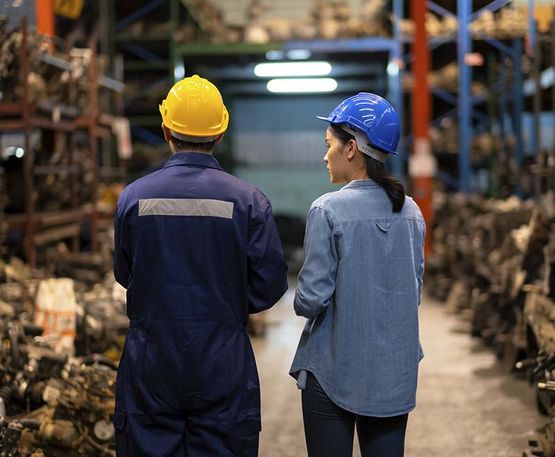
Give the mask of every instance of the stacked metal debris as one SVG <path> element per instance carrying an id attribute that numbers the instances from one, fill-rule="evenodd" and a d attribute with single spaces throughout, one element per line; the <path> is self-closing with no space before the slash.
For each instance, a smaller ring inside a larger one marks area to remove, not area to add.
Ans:
<path id="1" fill-rule="evenodd" d="M 485 9 L 470 25 L 470 29 L 474 38 L 480 38 L 486 36 L 502 39 L 509 39 L 527 36 L 527 16 L 525 12 L 522 8 L 510 7 L 505 7 L 494 13 Z M 446 15 L 441 17 L 429 11 L 426 15 L 426 27 L 427 33 L 431 38 L 453 36 L 457 33 L 458 27 L 458 21 L 455 15 Z M 414 34 L 414 26 L 413 21 L 409 19 L 401 20 L 401 30 L 404 35 L 411 36 Z"/>
<path id="2" fill-rule="evenodd" d="M 114 455 L 114 431 L 111 423 L 114 406 L 115 362 L 118 358 L 127 325 L 124 308 L 125 298 L 124 290 L 116 285 L 111 275 L 93 288 L 82 283 L 75 282 L 74 287 L 77 304 L 77 317 L 75 351 L 80 358 L 56 351 L 59 336 L 45 333 L 46 328 L 34 324 L 42 284 L 47 276 L 44 270 L 32 272 L 23 262 L 14 259 L 3 267 L 0 291 L 0 455 L 12 456 L 101 456 Z M 93 267 L 99 269 L 98 263 Z"/>
<path id="3" fill-rule="evenodd" d="M 540 412 L 555 417 L 555 206 L 553 190 L 549 190 L 534 201 L 523 201 L 515 197 L 504 200 L 494 200 L 476 196 L 438 195 L 435 202 L 435 225 L 433 229 L 434 252 L 427 261 L 427 289 L 433 296 L 445 301 L 451 310 L 459 312 L 468 319 L 472 335 L 480 338 L 493 349 L 507 371 L 518 373 L 530 380 L 537 390 L 537 405 Z M 541 431 L 541 439 L 534 443 L 544 453 L 535 455 L 555 456 L 555 429 L 551 423 Z M 555 176 L 551 168 L 550 180 Z"/>
<path id="4" fill-rule="evenodd" d="M 512 7 L 502 9 L 495 13 L 487 10 L 482 11 L 476 20 L 470 24 L 470 29 L 474 36 L 478 38 L 483 35 L 501 39 L 507 39 L 526 36 L 528 31 L 527 16 L 523 9 Z"/>
<path id="5" fill-rule="evenodd" d="M 426 15 L 426 29 L 428 36 L 433 37 L 449 36 L 457 33 L 458 21 L 455 15 L 447 15 L 443 17 L 440 17 L 429 11 Z M 412 36 L 414 33 L 414 22 L 410 19 L 404 19 L 400 21 L 401 32 L 404 36 Z"/>
<path id="6" fill-rule="evenodd" d="M 68 115 L 74 117 L 78 115 L 77 109 L 60 105 L 68 105 L 68 101 L 74 98 L 72 106 L 87 106 L 87 68 L 91 58 L 90 50 L 72 49 L 68 54 L 67 50 L 53 55 L 46 51 L 53 50 L 53 44 L 36 35 L 28 34 L 29 69 L 28 80 L 30 90 L 29 97 L 31 103 L 37 104 L 38 108 L 53 115 Z M 0 102 L 17 102 L 21 100 L 23 93 L 20 75 L 21 58 L 22 30 L 9 28 L 6 19 L 0 19 Z M 58 112 L 54 113 L 53 108 L 57 108 Z M 66 59 L 69 54 L 70 60 Z"/>
<path id="7" fill-rule="evenodd" d="M 251 0 L 248 4 L 246 10 L 247 24 L 243 27 L 235 26 L 225 23 L 222 12 L 213 2 L 194 0 L 182 0 L 194 21 L 196 28 L 190 23 L 183 25 L 175 35 L 175 39 L 182 42 L 205 41 L 220 43 L 235 43 L 243 41 L 249 43 L 262 43 L 286 41 L 295 39 L 306 40 L 318 38 L 331 39 L 351 38 L 365 36 L 388 36 L 390 28 L 389 8 L 386 0 L 363 0 L 359 11 L 353 11 L 348 0 L 313 0 L 313 6 L 308 16 L 295 19 L 277 17 L 271 14 L 271 2 L 260 0 Z M 138 20 L 133 26 L 125 31 L 137 35 L 144 32 Z"/>
<path id="8" fill-rule="evenodd" d="M 4 257 L 5 251 L 4 244 L 4 240 L 7 229 L 7 225 L 5 221 L 4 210 L 5 212 L 5 206 L 6 192 L 5 185 L 4 170 L 0 168 L 0 258 Z"/>
<path id="9" fill-rule="evenodd" d="M 37 192 L 34 197 L 37 211 L 57 211 L 79 206 L 92 200 L 92 182 L 94 178 L 94 159 L 90 151 L 90 137 L 84 130 L 64 132 L 45 129 L 35 129 L 31 137 L 30 146 L 34 154 L 33 174 Z M 28 78 L 30 110 L 32 115 L 40 115 L 42 119 L 56 124 L 70 121 L 87 114 L 83 108 L 88 106 L 88 82 L 87 73 L 91 58 L 90 50 L 71 50 L 69 60 L 44 52 L 50 43 L 40 41 L 37 35 L 28 34 L 29 67 Z M 22 31 L 15 29 L 9 29 L 6 22 L 0 20 L 0 103 L 7 109 L 5 116 L 16 121 L 21 118 L 23 92 L 20 74 L 22 62 Z M 25 206 L 23 184 L 23 154 L 14 154 L 20 147 L 23 152 L 23 138 L 21 134 L 9 133 L 2 139 L 3 171 L 7 185 L 5 200 L 6 211 L 10 213 L 23 213 Z"/>
<path id="10" fill-rule="evenodd" d="M 0 356 L 0 372 L 2 384 L 0 388 L 0 451 L 3 455 L 20 457 L 43 455 L 50 457 L 63 456 L 98 456 L 115 455 L 114 444 L 114 430 L 111 422 L 114 408 L 115 367 L 113 363 L 100 357 L 72 358 L 61 356 L 53 351 L 47 344 L 37 342 L 38 337 L 31 336 L 38 330 L 25 328 L 16 321 L 10 321 L 0 329 L 3 344 Z"/>
<path id="11" fill-rule="evenodd" d="M 182 0 L 182 2 L 187 8 L 187 10 L 199 28 L 202 36 L 212 42 L 238 42 L 241 36 L 237 29 L 225 23 L 221 9 L 214 5 L 214 2 L 203 0 Z M 194 37 L 198 39 L 199 37 Z"/>
<path id="12" fill-rule="evenodd" d="M 430 86 L 457 93 L 458 89 L 459 70 L 456 63 L 452 62 L 428 74 L 428 81 Z M 472 85 L 472 92 L 474 96 L 484 95 L 487 91 L 485 84 L 474 81 Z M 414 82 L 412 74 L 408 73 L 403 75 L 403 88 L 406 90 L 413 90 Z"/>

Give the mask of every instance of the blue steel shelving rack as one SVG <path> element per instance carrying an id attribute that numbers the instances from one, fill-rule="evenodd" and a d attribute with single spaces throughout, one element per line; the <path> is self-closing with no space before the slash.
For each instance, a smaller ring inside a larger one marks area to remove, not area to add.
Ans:
<path id="1" fill-rule="evenodd" d="M 459 131 L 458 139 L 459 153 L 458 161 L 459 167 L 458 185 L 460 191 L 471 192 L 471 156 L 472 116 L 477 114 L 473 107 L 485 100 L 485 97 L 473 97 L 471 92 L 472 76 L 472 67 L 465 63 L 465 56 L 472 51 L 473 38 L 468 27 L 484 10 L 494 12 L 510 4 L 511 0 L 495 0 L 477 11 L 472 13 L 472 0 L 457 0 L 458 37 L 458 45 L 457 58 L 459 70 L 459 82 L 457 104 Z M 509 57 L 513 63 L 512 103 L 513 101 L 512 120 L 513 131 L 516 142 L 514 152 L 515 164 L 520 165 L 522 160 L 523 146 L 522 128 L 523 94 L 522 59 L 523 47 L 521 38 L 514 38 L 511 46 L 492 37 L 481 36 L 478 38 L 490 44 L 504 56 Z M 489 90 L 499 90 L 502 98 L 506 98 L 506 80 L 504 76 Z M 535 40 L 535 30 L 533 16 L 531 12 L 529 34 L 530 40 Z M 532 12 L 534 8 L 534 0 L 528 0 L 529 11 Z M 435 4 L 433 10 L 440 14 L 451 14 L 450 12 L 440 11 Z"/>
<path id="2" fill-rule="evenodd" d="M 427 5 L 429 10 L 441 16 L 455 16 L 458 21 L 458 32 L 451 35 L 429 39 L 429 46 L 431 51 L 446 43 L 457 42 L 457 59 L 459 70 L 458 92 L 456 96 L 440 88 L 431 88 L 431 93 L 452 105 L 453 109 L 432 120 L 432 126 L 447 116 L 457 115 L 459 128 L 458 143 L 459 154 L 458 159 L 459 172 L 457 182 L 459 191 L 470 192 L 472 178 L 471 155 L 472 121 L 476 121 L 480 128 L 487 129 L 491 120 L 476 107 L 487 100 L 487 95 L 473 96 L 471 91 L 472 79 L 472 67 L 465 63 L 465 56 L 472 51 L 472 43 L 477 40 L 481 40 L 489 44 L 503 56 L 512 60 L 513 64 L 512 84 L 509 91 L 507 74 L 502 74 L 497 82 L 488 90 L 496 90 L 500 95 L 502 106 L 507 107 L 507 96 L 509 92 L 512 99 L 511 125 L 515 139 L 514 159 L 517 166 L 521 165 L 524 148 L 522 129 L 523 106 L 524 102 L 522 65 L 523 45 L 523 38 L 513 38 L 510 44 L 486 35 L 472 37 L 469 28 L 470 23 L 477 19 L 483 11 L 495 12 L 512 3 L 511 0 L 494 0 L 473 13 L 471 0 L 458 0 L 456 15 L 433 1 L 428 0 Z M 393 0 L 393 39 L 369 38 L 334 41 L 322 40 L 289 42 L 284 45 L 284 49 L 303 48 L 314 50 L 362 52 L 385 51 L 389 52 L 390 69 L 395 69 L 388 72 L 389 99 L 399 112 L 403 120 L 402 61 L 411 62 L 411 53 L 403 57 L 403 47 L 405 39 L 400 32 L 399 22 L 403 16 L 403 0 Z M 409 134 L 400 145 L 400 158 L 393 163 L 393 172 L 399 177 L 403 177 L 410 138 Z M 533 14 L 529 14 L 529 27 L 528 38 L 532 49 L 537 38 Z M 534 11 L 534 0 L 528 0 L 528 11 Z M 538 146 L 533 143 L 538 140 L 532 134 L 532 150 L 536 151 Z M 536 119 L 532 119 L 532 131 L 535 130 Z"/>
<path id="3" fill-rule="evenodd" d="M 472 76 L 472 68 L 465 64 L 465 55 L 471 52 L 474 39 L 471 35 L 469 28 L 470 23 L 477 18 L 482 11 L 488 10 L 494 12 L 511 3 L 511 0 L 495 0 L 473 13 L 471 0 L 458 0 L 456 14 L 430 0 L 426 3 L 429 10 L 441 16 L 449 15 L 457 17 L 459 26 L 457 34 L 429 39 L 430 52 L 443 44 L 457 42 L 457 59 L 459 70 L 458 94 L 453 94 L 438 88 L 431 88 L 431 93 L 452 105 L 453 109 L 432 120 L 432 126 L 447 116 L 457 115 L 459 128 L 458 189 L 464 192 L 470 192 L 472 175 L 471 160 L 471 140 L 473 119 L 481 127 L 487 126 L 488 118 L 475 107 L 487 99 L 483 96 L 473 97 L 471 92 Z M 404 55 L 403 48 L 406 42 L 400 31 L 400 21 L 404 16 L 403 0 L 392 0 L 392 38 L 375 37 L 341 40 L 322 40 L 290 41 L 282 44 L 283 50 L 297 49 L 301 48 L 316 51 L 341 52 L 387 52 L 389 56 L 388 74 L 388 97 L 403 120 L 404 116 L 402 81 L 404 62 L 410 61 L 412 55 Z M 512 126 L 516 141 L 515 154 L 515 162 L 520 165 L 523 149 L 522 126 L 523 98 L 523 85 L 522 66 L 523 40 L 519 38 L 512 40 L 512 46 L 491 37 L 481 36 L 480 39 L 489 43 L 503 55 L 512 59 L 514 71 L 512 89 Z M 116 30 L 120 30 L 133 21 L 165 3 L 175 12 L 179 0 L 153 0 L 116 24 Z M 152 56 L 141 45 L 140 41 L 134 43 L 128 40 L 123 46 L 143 60 L 145 66 L 166 66 L 166 61 L 152 60 Z M 404 138 L 399 147 L 399 156 L 392 164 L 392 170 L 395 175 L 403 179 L 410 142 L 410 135 Z M 498 90 L 501 97 L 506 97 L 506 77 L 502 77 L 491 90 Z M 169 66 L 176 68 L 175 64 L 180 58 L 179 52 L 172 48 Z M 529 40 L 533 43 L 535 39 L 535 24 L 530 14 Z M 149 131 L 139 128 L 136 133 L 147 135 Z M 534 6 L 534 0 L 527 0 L 531 11 Z M 150 141 L 154 138 L 143 138 Z M 242 46 L 237 46 L 239 52 Z"/>
<path id="4" fill-rule="evenodd" d="M 403 17 L 403 0 L 392 0 L 392 21 L 393 25 L 392 38 L 373 37 L 339 40 L 299 40 L 286 42 L 283 46 L 284 51 L 295 49 L 307 49 L 311 51 L 340 52 L 359 52 L 363 53 L 380 52 L 388 52 L 387 76 L 388 84 L 388 99 L 397 111 L 400 119 L 404 119 L 402 80 L 403 67 L 402 62 L 403 40 L 400 29 L 400 21 Z M 393 174 L 400 179 L 404 178 L 405 165 L 407 158 L 407 151 L 403 139 L 398 146 L 399 155 L 391 164 Z"/>
<path id="5" fill-rule="evenodd" d="M 455 17 L 458 22 L 458 31 L 449 35 L 429 39 L 429 46 L 430 52 L 448 43 L 457 43 L 457 61 L 459 72 L 458 88 L 457 95 L 436 87 L 430 87 L 430 93 L 451 105 L 452 109 L 432 119 L 431 125 L 438 125 L 444 117 L 457 116 L 459 128 L 458 143 L 458 176 L 456 180 L 456 185 L 459 191 L 467 192 L 471 191 L 472 170 L 471 165 L 471 141 L 473 130 L 472 125 L 474 120 L 482 130 L 486 130 L 491 120 L 476 107 L 488 99 L 486 95 L 472 96 L 472 67 L 465 64 L 465 56 L 472 51 L 472 42 L 480 40 L 488 43 L 495 49 L 512 60 L 514 70 L 511 93 L 513 110 L 512 115 L 512 128 L 516 140 L 515 151 L 515 161 L 517 165 L 521 163 L 523 147 L 522 126 L 523 100 L 523 85 L 522 64 L 523 38 L 514 38 L 511 46 L 490 36 L 472 37 L 468 26 L 484 11 L 494 12 L 511 3 L 511 0 L 496 0 L 473 12 L 471 0 L 458 0 L 456 13 L 448 10 L 432 0 L 427 0 L 428 9 L 442 17 L 448 16 Z M 505 107 L 507 106 L 507 76 L 503 74 L 490 90 L 498 91 Z M 405 63 L 410 63 L 412 56 L 409 52 L 404 58 Z M 531 19 L 530 34 L 531 41 L 535 35 Z M 406 137 L 406 145 L 411 142 L 411 134 Z M 531 9 L 535 0 L 528 0 Z"/>
<path id="6" fill-rule="evenodd" d="M 123 17 L 116 18 L 116 2 L 111 2 L 112 6 L 109 28 L 112 37 L 111 41 L 110 60 L 113 66 L 116 60 L 116 49 L 127 52 L 136 59 L 124 61 L 124 70 L 133 71 L 139 74 L 149 73 L 158 75 L 158 79 L 151 82 L 152 88 L 163 82 L 171 83 L 180 76 L 176 74 L 176 69 L 180 68 L 179 61 L 175 51 L 176 47 L 173 36 L 177 28 L 180 9 L 180 0 L 150 0 Z M 129 117 L 132 124 L 132 135 L 135 139 L 151 145 L 156 145 L 164 142 L 163 137 L 152 132 L 148 127 L 159 125 L 160 121 L 156 113 L 149 112 L 142 114 L 135 114 Z M 125 34 L 126 27 L 139 20 L 147 17 L 163 7 L 167 8 L 167 17 L 170 27 L 168 31 L 138 35 Z M 149 42 L 164 43 L 167 55 L 161 55 L 157 52 L 150 49 Z M 145 91 L 150 90 L 146 86 Z"/>

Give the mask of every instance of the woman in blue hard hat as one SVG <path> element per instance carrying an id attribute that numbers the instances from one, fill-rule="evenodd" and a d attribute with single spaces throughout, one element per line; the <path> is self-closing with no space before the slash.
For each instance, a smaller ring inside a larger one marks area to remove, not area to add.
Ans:
<path id="1" fill-rule="evenodd" d="M 399 119 L 393 107 L 384 98 L 368 93 L 360 93 L 339 104 L 328 117 L 319 117 L 329 123 L 325 139 L 327 150 L 324 158 L 332 183 L 345 184 L 339 191 L 326 194 L 316 200 L 308 213 L 305 242 L 305 262 L 300 273 L 294 303 L 296 314 L 308 318 L 290 372 L 302 390 L 302 405 L 308 456 L 313 457 L 344 457 L 352 455 L 354 430 L 356 426 L 362 457 L 402 457 L 408 413 L 415 407 L 418 365 L 423 355 L 419 342 L 418 313 L 423 279 L 425 226 L 421 212 L 415 202 L 405 194 L 401 183 L 386 173 L 383 162 L 391 155 L 395 155 L 400 133 Z"/>

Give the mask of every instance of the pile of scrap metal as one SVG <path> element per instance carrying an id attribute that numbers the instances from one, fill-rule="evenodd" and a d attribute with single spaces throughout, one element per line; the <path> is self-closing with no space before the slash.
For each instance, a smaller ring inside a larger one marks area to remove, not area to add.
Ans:
<path id="1" fill-rule="evenodd" d="M 114 431 L 111 423 L 114 406 L 115 369 L 128 324 L 124 313 L 125 293 L 110 277 L 93 288 L 68 278 L 45 278 L 45 271 L 31 271 L 23 262 L 13 259 L 1 269 L 0 294 L 0 456 L 114 456 Z"/>
<path id="2" fill-rule="evenodd" d="M 527 13 L 523 8 L 513 7 L 507 7 L 495 12 L 484 9 L 479 15 L 476 20 L 470 24 L 470 29 L 474 37 L 479 38 L 485 36 L 500 39 L 508 39 L 526 36 L 528 32 L 527 17 Z"/>
<path id="3" fill-rule="evenodd" d="M 48 457 L 67 456 L 115 456 L 113 418 L 116 368 L 112 361 L 96 356 L 80 358 L 60 356 L 45 343 L 37 343 L 38 337 L 31 337 L 37 330 L 25 328 L 16 322 L 3 322 L 0 331 L 2 346 L 0 353 L 0 456 L 44 456 Z"/>
<path id="4" fill-rule="evenodd" d="M 445 301 L 451 296 L 449 301 L 456 310 L 470 307 L 470 292 L 475 288 L 482 289 L 494 280 L 490 268 L 498 270 L 500 265 L 490 266 L 490 261 L 498 258 L 503 251 L 507 233 L 529 222 L 533 209 L 533 203 L 523 203 L 516 197 L 503 201 L 490 200 L 477 195 L 450 194 L 436 193 L 434 199 L 433 253 L 427 260 L 427 282 L 429 292 L 440 300 Z M 454 297 L 457 289 L 462 289 L 466 296 L 459 299 Z"/>
<path id="5" fill-rule="evenodd" d="M 180 42 L 206 41 L 216 43 L 236 43 L 243 42 L 260 44 L 298 39 L 305 40 L 320 38 L 327 39 L 336 39 L 369 36 L 388 36 L 391 28 L 390 19 L 390 11 L 387 0 L 362 0 L 359 11 L 354 11 L 348 0 L 313 0 L 312 8 L 306 16 L 294 19 L 279 17 L 272 13 L 272 2 L 260 0 L 250 0 L 246 7 L 245 15 L 247 19 L 245 26 L 232 25 L 225 22 L 223 11 L 214 2 L 197 0 L 182 0 L 194 22 L 185 24 L 175 33 L 175 39 Z M 125 30 L 138 36 L 144 28 L 136 23 Z"/>
<path id="6" fill-rule="evenodd" d="M 65 50 L 52 54 L 54 49 L 52 41 L 45 41 L 44 37 L 29 33 L 27 37 L 28 71 L 27 80 L 30 90 L 29 94 L 30 102 L 36 104 L 38 109 L 50 113 L 53 117 L 66 115 L 75 118 L 79 113 L 77 106 L 87 107 L 88 81 L 88 68 L 92 55 L 90 49 L 73 49 L 69 51 Z M 23 33 L 20 29 L 9 27 L 7 17 L 0 18 L 0 102 L 17 102 L 21 100 L 23 95 L 20 73 L 23 55 L 22 51 Z M 70 99 L 72 106 L 68 106 Z"/>
<path id="7" fill-rule="evenodd" d="M 94 159 L 90 152 L 89 135 L 85 130 L 71 131 L 71 140 L 67 135 L 48 129 L 36 129 L 31 136 L 30 146 L 34 153 L 33 173 L 35 177 L 36 195 L 36 208 L 40 211 L 53 211 L 69 209 L 74 204 L 79 205 L 91 201 L 95 167 Z M 41 114 L 44 119 L 50 119 L 55 123 L 74 119 L 86 114 L 80 107 L 89 107 L 88 98 L 89 86 L 87 73 L 92 57 L 89 49 L 73 49 L 67 54 L 60 54 L 63 58 L 47 52 L 51 43 L 42 41 L 35 34 L 27 34 L 28 64 L 27 80 L 29 89 L 29 101 L 32 114 Z M 13 106 L 22 108 L 23 88 L 20 72 L 23 58 L 22 47 L 23 34 L 21 30 L 9 28 L 6 19 L 0 18 L 0 102 L 12 107 L 9 115 L 15 119 L 21 119 L 21 113 Z M 17 154 L 18 148 L 24 148 L 23 133 L 2 134 L 1 146 L 7 194 L 4 200 L 7 213 L 22 213 L 25 207 L 23 183 L 23 154 Z"/>
<path id="8" fill-rule="evenodd" d="M 5 214 L 6 194 L 5 183 L 4 170 L 0 168 L 0 259 L 5 253 L 4 241 L 7 230 L 7 224 L 5 220 Z"/>
<path id="9" fill-rule="evenodd" d="M 4 265 L 0 275 L 0 314 L 10 316 L 17 316 L 25 322 L 41 325 L 45 331 L 45 336 L 59 333 L 50 323 L 46 325 L 43 320 L 48 322 L 54 318 L 62 316 L 64 321 L 70 319 L 75 327 L 70 329 L 71 343 L 70 352 L 79 355 L 87 355 L 98 353 L 115 361 L 118 359 L 128 325 L 128 319 L 125 312 L 126 290 L 115 282 L 111 268 L 106 266 L 99 267 L 98 263 L 91 265 L 94 270 L 89 270 L 91 259 L 82 255 L 75 255 L 65 260 L 58 258 L 55 273 L 69 273 L 72 266 L 74 270 L 63 278 L 52 276 L 52 271 L 46 268 L 33 272 L 22 261 L 15 259 Z M 98 268 L 108 270 L 101 281 L 92 281 L 98 273 Z M 89 277 L 88 281 L 70 278 L 72 277 Z"/>
<path id="10" fill-rule="evenodd" d="M 71 252 L 65 243 L 60 243 L 46 249 L 41 254 L 40 259 L 44 269 L 49 277 L 66 277 L 74 279 L 78 283 L 83 283 L 88 286 L 92 287 L 100 283 L 113 281 L 112 267 L 113 267 L 113 259 L 112 248 L 114 244 L 113 235 L 113 231 L 103 231 L 98 233 L 98 242 L 99 248 L 97 252 Z M 105 278 L 112 278 L 108 280 Z"/>
<path id="11" fill-rule="evenodd" d="M 329 39 L 335 39 L 352 38 L 364 36 L 387 36 L 390 28 L 387 4 L 386 0 L 363 0 L 359 12 L 354 12 L 349 2 L 345 0 L 315 0 L 308 16 L 297 19 L 289 19 L 277 17 L 272 17 L 270 8 L 260 0 L 251 0 L 248 9 L 248 22 L 244 31 L 244 41 L 251 43 L 261 43 L 276 42 L 296 39 L 305 40 L 318 38 Z"/>
<path id="12" fill-rule="evenodd" d="M 436 70 L 430 71 L 428 74 L 428 82 L 431 87 L 445 90 L 454 93 L 458 92 L 459 76 L 459 69 L 456 63 L 452 62 Z M 473 80 L 471 89 L 474 96 L 483 96 L 487 91 L 485 84 Z M 403 74 L 403 88 L 408 91 L 412 91 L 414 87 L 414 76 L 410 73 L 407 72 Z"/>
<path id="13" fill-rule="evenodd" d="M 540 413 L 550 416 L 550 421 L 538 431 L 538 439 L 530 441 L 533 455 L 548 457 L 555 457 L 555 232 L 553 224 L 548 237 L 548 241 L 543 248 L 543 281 L 529 287 L 524 307 L 524 320 L 529 345 L 536 350 L 532 353 L 533 357 L 517 362 L 517 368 L 527 371 L 530 381 L 536 388 L 537 407 Z"/>
<path id="14" fill-rule="evenodd" d="M 474 38 L 489 37 L 493 37 L 499 39 L 509 39 L 523 37 L 527 35 L 527 13 L 522 8 L 516 7 L 505 7 L 496 12 L 491 12 L 485 8 L 470 25 L 470 30 Z M 427 33 L 431 38 L 444 37 L 454 37 L 458 29 L 458 20 L 455 14 L 439 16 L 429 11 L 426 15 L 426 29 Z M 414 33 L 414 25 L 412 19 L 404 19 L 400 21 L 401 32 L 406 36 L 412 36 Z"/>
<path id="15" fill-rule="evenodd" d="M 472 335 L 480 338 L 493 348 L 505 369 L 530 380 L 536 390 L 538 411 L 555 419 L 555 204 L 553 191 L 549 191 L 533 202 L 512 197 L 506 200 L 495 200 L 478 197 L 439 195 L 435 202 L 435 226 L 433 230 L 433 252 L 427 264 L 427 290 L 435 297 L 446 302 L 449 309 L 461 313 L 469 322 Z M 537 455 L 555 456 L 555 428 L 552 422 L 541 431 L 541 439 L 535 441 Z"/>
<path id="16" fill-rule="evenodd" d="M 450 36 L 456 34 L 458 27 L 458 21 L 455 15 L 446 15 L 441 17 L 431 12 L 426 12 L 426 29 L 428 36 L 433 38 L 438 37 Z M 409 37 L 414 35 L 414 22 L 410 19 L 402 19 L 400 22 L 401 33 L 405 36 Z"/>
<path id="17" fill-rule="evenodd" d="M 67 135 L 59 135 L 50 130 L 34 131 L 32 137 L 31 146 L 33 150 L 35 159 L 33 167 L 35 179 L 36 195 L 35 202 L 37 211 L 60 211 L 72 209 L 75 203 L 80 208 L 92 200 L 92 183 L 95 178 L 94 160 L 91 155 L 87 135 L 83 132 L 74 132 L 70 155 Z M 12 154 L 3 161 L 2 166 L 7 186 L 5 208 L 7 213 L 22 213 L 25 209 L 25 193 L 23 189 L 23 167 L 24 161 L 22 157 Z M 23 141 L 23 136 L 19 135 L 14 142 Z M 51 145 L 52 151 L 45 150 L 45 145 Z M 73 194 L 67 189 L 73 189 Z"/>

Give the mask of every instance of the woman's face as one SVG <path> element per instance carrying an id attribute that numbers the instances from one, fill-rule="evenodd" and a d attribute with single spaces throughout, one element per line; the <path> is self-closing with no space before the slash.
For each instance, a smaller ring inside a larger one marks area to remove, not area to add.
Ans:
<path id="1" fill-rule="evenodd" d="M 347 145 L 331 133 L 330 128 L 327 128 L 325 142 L 327 146 L 327 151 L 323 159 L 326 164 L 328 172 L 330 176 L 330 181 L 335 184 L 340 184 L 348 182 L 349 162 L 347 156 Z"/>

